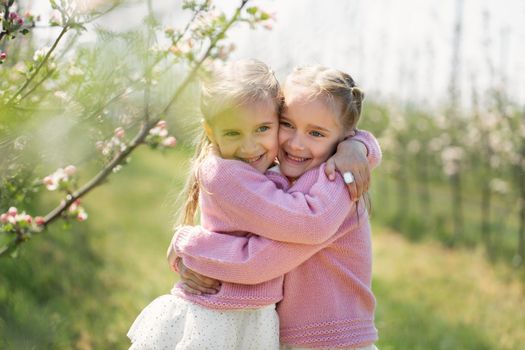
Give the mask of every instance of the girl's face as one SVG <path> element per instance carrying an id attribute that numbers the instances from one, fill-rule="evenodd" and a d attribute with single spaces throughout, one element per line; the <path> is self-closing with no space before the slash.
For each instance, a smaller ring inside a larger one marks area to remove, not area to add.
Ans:
<path id="1" fill-rule="evenodd" d="M 338 117 L 333 110 L 322 97 L 308 98 L 308 91 L 303 88 L 294 87 L 284 91 L 285 106 L 280 119 L 279 136 L 279 149 L 278 158 L 281 172 L 290 179 L 295 179 L 307 171 L 318 166 L 329 158 L 334 152 L 338 144 L 344 137 L 344 132 Z"/>
<path id="2" fill-rule="evenodd" d="M 235 112 L 220 116 L 209 125 L 206 128 L 208 136 L 218 146 L 221 156 L 226 159 L 235 159 L 240 160 L 249 164 L 262 173 L 266 171 L 275 160 L 278 149 L 278 117 L 274 103 L 271 101 L 265 101 L 238 108 Z"/>

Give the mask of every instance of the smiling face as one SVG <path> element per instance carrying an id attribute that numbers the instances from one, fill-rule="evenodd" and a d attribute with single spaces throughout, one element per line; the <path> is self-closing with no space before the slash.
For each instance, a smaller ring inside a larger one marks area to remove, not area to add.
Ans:
<path id="1" fill-rule="evenodd" d="M 333 109 L 322 96 L 311 98 L 307 89 L 295 86 L 284 90 L 285 106 L 280 119 L 279 134 L 279 149 L 278 158 L 281 172 L 290 179 L 295 179 L 307 171 L 318 166 L 329 158 L 334 152 L 338 144 L 344 137 L 344 132 L 338 117 Z"/>
<path id="2" fill-rule="evenodd" d="M 236 109 L 230 113 L 224 114 L 219 116 L 210 124 L 206 128 L 208 136 L 218 146 L 221 156 L 226 159 L 235 159 L 240 160 L 249 164 L 262 173 L 266 171 L 274 161 L 277 155 L 278 147 L 278 117 L 275 104 L 271 101 L 262 101 L 264 102 L 253 103 Z"/>

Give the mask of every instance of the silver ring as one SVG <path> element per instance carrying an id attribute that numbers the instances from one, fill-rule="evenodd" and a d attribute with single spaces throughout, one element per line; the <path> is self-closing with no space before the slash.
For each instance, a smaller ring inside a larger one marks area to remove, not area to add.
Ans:
<path id="1" fill-rule="evenodd" d="M 345 172 L 343 175 L 344 182 L 347 184 L 350 184 L 354 182 L 354 177 L 352 173 L 350 172 Z"/>

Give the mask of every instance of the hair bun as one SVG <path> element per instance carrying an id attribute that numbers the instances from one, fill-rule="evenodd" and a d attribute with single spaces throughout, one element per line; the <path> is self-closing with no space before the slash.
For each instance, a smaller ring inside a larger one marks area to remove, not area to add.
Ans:
<path id="1" fill-rule="evenodd" d="M 364 98 L 364 93 L 360 88 L 356 87 L 351 87 L 350 90 L 352 95 L 354 99 L 358 100 L 360 103 Z"/>

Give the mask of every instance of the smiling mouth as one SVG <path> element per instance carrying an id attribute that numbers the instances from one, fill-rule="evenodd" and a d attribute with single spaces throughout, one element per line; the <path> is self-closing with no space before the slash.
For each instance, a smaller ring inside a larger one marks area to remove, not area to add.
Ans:
<path id="1" fill-rule="evenodd" d="M 298 157 L 290 154 L 291 153 L 285 152 L 284 152 L 287 159 L 288 159 L 294 162 L 300 163 L 305 162 L 311 159 L 311 158 Z"/>
<path id="2" fill-rule="evenodd" d="M 266 153 L 264 153 L 260 155 L 255 157 L 247 158 L 237 158 L 240 160 L 244 162 L 249 164 L 254 163 L 262 159 L 265 154 Z"/>

